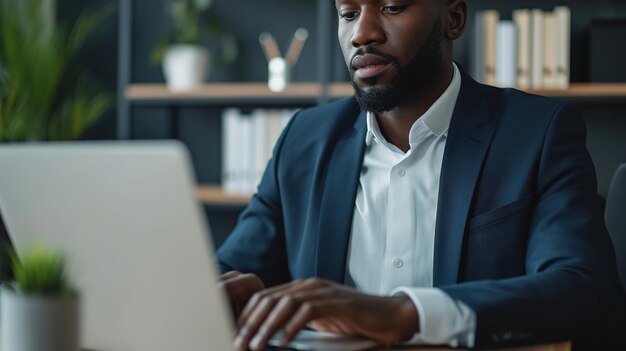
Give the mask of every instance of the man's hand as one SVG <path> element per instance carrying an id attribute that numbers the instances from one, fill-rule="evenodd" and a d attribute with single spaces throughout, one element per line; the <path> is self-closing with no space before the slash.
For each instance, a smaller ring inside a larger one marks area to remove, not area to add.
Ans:
<path id="1" fill-rule="evenodd" d="M 230 301 L 233 314 L 235 320 L 238 318 L 241 311 L 246 304 L 254 294 L 264 289 L 264 284 L 255 274 L 245 274 L 235 271 L 231 271 L 222 275 L 220 278 L 219 288 L 223 290 Z"/>
<path id="2" fill-rule="evenodd" d="M 263 350 L 267 345 L 268 340 L 280 329 L 284 332 L 283 346 L 293 339 L 301 329 L 307 326 L 317 330 L 366 337 L 387 345 L 408 339 L 419 330 L 419 318 L 416 308 L 408 296 L 402 295 L 390 297 L 383 297 L 364 294 L 340 285 L 319 279 L 309 279 L 296 281 L 258 292 L 251 298 L 239 317 L 238 322 L 239 331 L 234 346 L 236 351 L 243 351 L 249 348 L 253 350 Z"/>

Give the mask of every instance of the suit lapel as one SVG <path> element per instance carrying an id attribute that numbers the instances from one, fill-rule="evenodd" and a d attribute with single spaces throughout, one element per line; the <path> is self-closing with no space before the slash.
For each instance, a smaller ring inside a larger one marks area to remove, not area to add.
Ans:
<path id="1" fill-rule="evenodd" d="M 344 283 L 346 261 L 347 257 L 351 223 L 356 195 L 359 182 L 365 147 L 365 134 L 367 130 L 365 120 L 365 114 L 363 110 L 359 115 L 355 124 L 338 141 L 333 150 L 329 161 L 327 174 L 320 208 L 319 229 L 317 248 L 317 269 L 316 276 L 340 283 Z"/>
<path id="2" fill-rule="evenodd" d="M 433 279 L 435 286 L 457 283 L 462 246 L 466 225 L 476 183 L 485 157 L 492 139 L 494 128 L 493 122 L 490 118 L 487 101 L 481 86 L 467 75 L 462 72 L 462 85 L 449 128 L 442 166 L 440 180 L 435 238 L 434 266 Z"/>

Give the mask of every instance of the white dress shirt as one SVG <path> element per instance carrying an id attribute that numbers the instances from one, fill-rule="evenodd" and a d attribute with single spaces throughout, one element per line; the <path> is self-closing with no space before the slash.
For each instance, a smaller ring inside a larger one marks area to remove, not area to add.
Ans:
<path id="1" fill-rule="evenodd" d="M 356 198 L 346 272 L 346 283 L 364 292 L 379 295 L 404 293 L 411 298 L 419 314 L 420 331 L 408 342 L 412 344 L 445 344 L 451 346 L 473 346 L 476 322 L 475 312 L 462 302 L 453 299 L 441 290 L 433 287 L 433 271 L 434 241 L 440 173 L 448 129 L 461 84 L 461 76 L 455 64 L 453 78 L 447 89 L 429 109 L 412 125 L 409 135 L 410 149 L 406 153 L 384 139 L 373 113 L 367 113 L 366 149 Z"/>

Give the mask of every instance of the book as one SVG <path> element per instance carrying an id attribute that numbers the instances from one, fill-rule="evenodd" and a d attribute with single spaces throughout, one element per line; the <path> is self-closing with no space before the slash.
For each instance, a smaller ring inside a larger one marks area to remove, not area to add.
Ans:
<path id="1" fill-rule="evenodd" d="M 222 185 L 226 193 L 238 195 L 249 195 L 255 192 L 270 159 L 277 139 L 295 111 L 291 109 L 255 109 L 249 114 L 245 114 L 239 109 L 233 108 L 223 110 L 222 119 Z"/>
<path id="2" fill-rule="evenodd" d="M 506 20 L 507 21 L 498 21 L 496 28 L 496 60 L 495 69 L 496 85 L 502 87 L 510 87 L 514 86 L 516 82 L 517 52 L 517 48 L 516 27 L 514 22 Z"/>
<path id="3" fill-rule="evenodd" d="M 516 35 L 517 39 L 517 59 L 516 82 L 516 86 L 522 89 L 529 89 L 531 86 L 530 82 L 531 80 L 530 74 L 531 58 L 531 40 L 530 10 L 525 9 L 514 10 L 512 16 L 517 29 Z"/>
<path id="4" fill-rule="evenodd" d="M 567 89 L 570 83 L 570 58 L 571 36 L 571 11 L 569 7 L 565 6 L 557 6 L 554 10 L 557 20 L 558 33 L 557 44 L 558 48 L 557 53 L 557 63 L 555 85 L 556 88 Z"/>
<path id="5" fill-rule="evenodd" d="M 268 139 L 270 140 L 270 144 L 267 145 L 267 152 L 270 156 L 272 154 L 275 143 L 278 139 L 282 130 L 281 118 L 279 110 L 276 109 L 268 111 Z"/>
<path id="6" fill-rule="evenodd" d="M 222 113 L 222 185 L 226 193 L 237 193 L 239 188 L 238 179 L 238 171 L 237 156 L 240 152 L 240 144 L 238 141 L 239 136 L 238 135 L 237 130 L 239 123 L 240 110 L 235 108 L 224 109 Z"/>
<path id="7" fill-rule="evenodd" d="M 557 81 L 558 55 L 559 46 L 558 48 L 558 33 L 559 29 L 556 15 L 552 12 L 544 13 L 544 44 L 543 49 L 544 59 L 543 66 L 544 64 L 543 75 L 543 88 L 550 89 L 556 89 L 558 84 Z"/>
<path id="8" fill-rule="evenodd" d="M 544 12 L 539 9 L 532 9 L 530 19 L 531 28 L 530 47 L 531 47 L 530 84 L 531 88 L 536 89 L 543 89 L 544 50 Z"/>
<path id="9" fill-rule="evenodd" d="M 496 85 L 496 78 L 495 74 L 496 70 L 496 30 L 498 22 L 500 18 L 499 12 L 495 10 L 485 10 L 482 15 L 484 31 L 485 52 L 484 55 L 485 59 L 484 74 L 484 83 L 490 85 Z"/>
<path id="10" fill-rule="evenodd" d="M 239 117 L 239 123 L 238 128 L 241 151 L 236 160 L 238 173 L 236 193 L 243 194 L 250 194 L 254 192 L 255 171 L 254 156 L 254 148 L 256 141 L 252 116 L 248 114 L 241 114 Z"/>
<path id="11" fill-rule="evenodd" d="M 264 109 L 256 109 L 252 111 L 252 116 L 254 139 L 253 151 L 254 155 L 253 161 L 254 167 L 254 173 L 251 186 L 254 190 L 259 183 L 271 154 L 268 144 L 272 143 L 269 138 L 269 118 L 268 110 Z"/>
<path id="12" fill-rule="evenodd" d="M 295 111 L 296 110 L 288 109 L 283 109 L 281 112 L 281 132 L 286 127 L 290 120 L 293 115 L 294 115 Z"/>

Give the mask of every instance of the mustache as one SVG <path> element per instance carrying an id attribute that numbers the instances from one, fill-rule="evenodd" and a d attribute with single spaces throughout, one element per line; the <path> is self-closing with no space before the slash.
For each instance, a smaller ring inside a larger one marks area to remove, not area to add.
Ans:
<path id="1" fill-rule="evenodd" d="M 376 55 L 382 57 L 391 63 L 393 66 L 398 67 L 398 62 L 397 58 L 391 55 L 381 51 L 373 47 L 358 47 L 353 54 L 349 62 L 348 66 L 350 71 L 354 71 L 351 64 L 354 60 L 356 56 L 368 54 Z"/>

